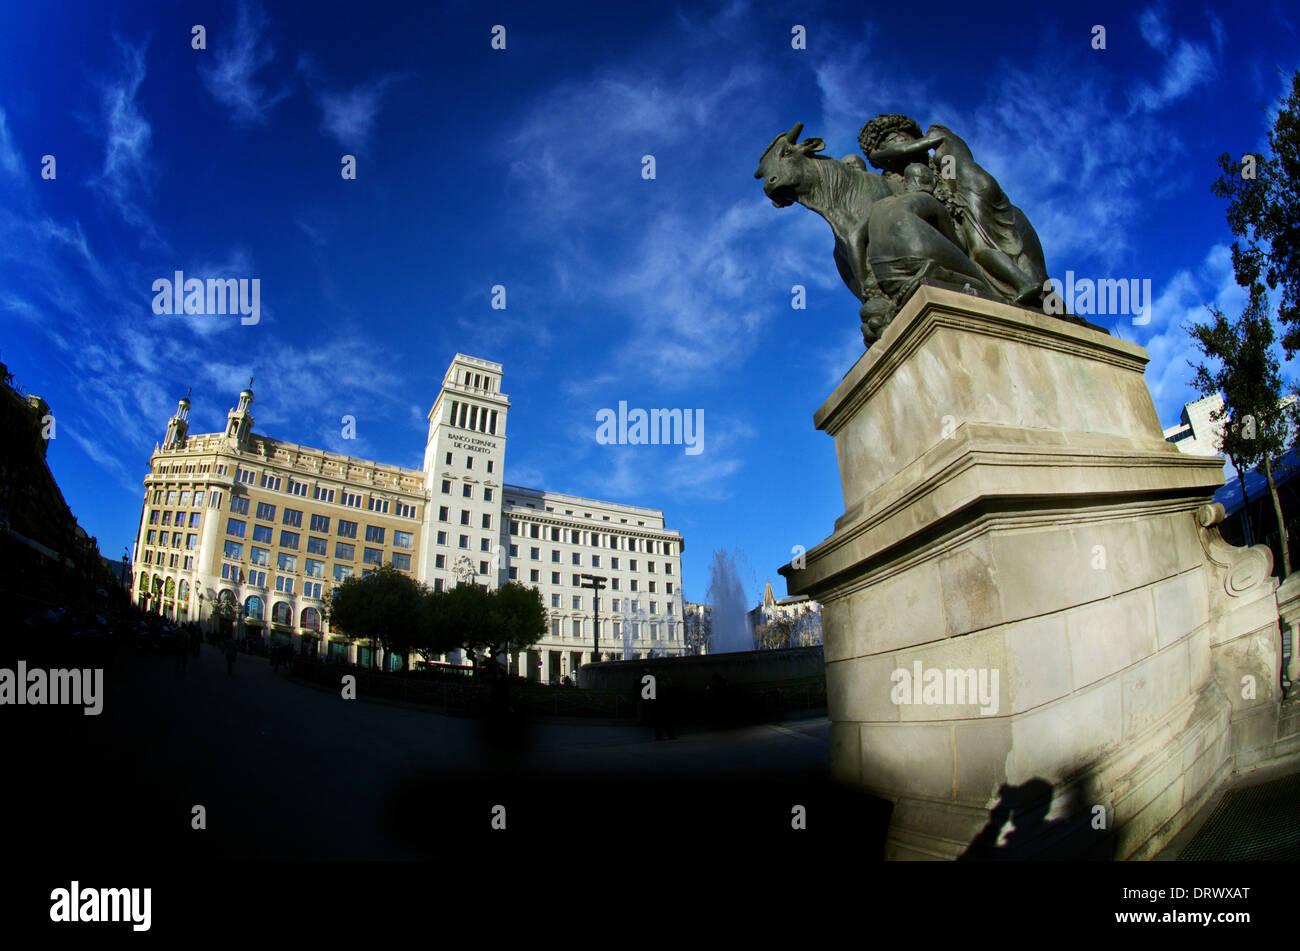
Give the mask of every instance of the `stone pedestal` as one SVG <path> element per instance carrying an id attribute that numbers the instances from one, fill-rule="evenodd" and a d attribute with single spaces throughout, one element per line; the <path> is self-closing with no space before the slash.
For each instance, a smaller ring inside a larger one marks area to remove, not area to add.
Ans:
<path id="1" fill-rule="evenodd" d="M 1263 679 L 1278 672 L 1260 657 L 1277 641 L 1277 604 L 1268 549 L 1235 549 L 1219 541 L 1209 500 L 1222 481 L 1223 458 L 1183 455 L 1165 441 L 1143 374 L 1147 353 L 1135 344 L 1060 319 L 949 291 L 922 287 L 814 416 L 816 426 L 834 437 L 846 509 L 830 537 L 807 553 L 804 568 L 783 567 L 791 591 L 821 601 L 834 777 L 894 801 L 887 858 L 1148 856 L 1172 836 L 1233 766 L 1234 735 L 1259 737 L 1280 696 L 1276 677 L 1248 700 L 1235 697 L 1234 669 L 1214 670 L 1215 652 L 1247 661 Z"/>

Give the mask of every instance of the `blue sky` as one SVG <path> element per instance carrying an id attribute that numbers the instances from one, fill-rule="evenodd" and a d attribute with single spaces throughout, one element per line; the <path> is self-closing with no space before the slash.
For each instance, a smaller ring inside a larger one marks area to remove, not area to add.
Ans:
<path id="1" fill-rule="evenodd" d="M 455 351 L 503 362 L 512 409 L 505 470 L 508 482 L 657 507 L 685 537 L 684 595 L 703 600 L 714 549 L 741 549 L 751 602 L 797 546 L 820 543 L 843 508 L 832 441 L 812 427 L 812 414 L 862 350 L 856 303 L 833 269 L 829 226 L 802 207 L 774 209 L 751 176 L 767 143 L 798 120 L 837 157 L 857 151 L 858 127 L 875 113 L 900 112 L 953 127 L 1039 230 L 1050 274 L 1151 279 L 1155 301 L 1149 325 L 1093 317 L 1149 349 L 1148 383 L 1166 426 L 1192 396 L 1185 324 L 1211 302 L 1236 313 L 1245 301 L 1232 279 L 1223 204 L 1210 193 L 1218 154 L 1262 148 L 1271 106 L 1300 62 L 1293 16 L 1282 6 L 1132 5 L 929 5 L 923 18 L 905 4 L 383 4 L 177 3 L 8 3 L 0 13 L 0 355 L 25 389 L 48 400 L 57 420 L 47 458 L 75 514 L 111 558 L 133 541 L 148 458 L 185 388 L 193 387 L 192 432 L 217 431 L 249 375 L 256 376 L 256 429 L 274 437 L 418 468 L 429 408 Z M 261 320 L 153 314 L 151 282 L 179 269 L 189 276 L 261 279 Z M 596 412 L 619 404 L 704 410 L 704 448 L 597 445 Z M 807 310 L 791 309 L 791 285 L 807 286 Z M 357 156 L 357 180 L 340 177 L 342 155 Z M 191 49 L 192 25 L 206 26 L 207 50 Z M 1093 25 L 1107 27 L 1107 49 L 1091 49 Z M 506 287 L 506 310 L 490 308 L 493 285 Z M 806 27 L 807 50 L 791 48 L 793 25 Z M 342 415 L 357 417 L 357 439 L 343 439 Z M 506 50 L 491 49 L 493 26 L 505 26 Z M 45 154 L 55 155 L 57 178 L 40 177 Z M 656 178 L 642 179 L 644 154 L 654 155 Z"/>

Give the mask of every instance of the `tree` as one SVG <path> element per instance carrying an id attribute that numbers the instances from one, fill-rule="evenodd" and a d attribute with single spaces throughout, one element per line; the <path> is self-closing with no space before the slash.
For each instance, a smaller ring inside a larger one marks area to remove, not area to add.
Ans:
<path id="1" fill-rule="evenodd" d="M 508 582 L 493 594 L 495 620 L 490 629 L 498 640 L 484 645 L 490 655 L 494 657 L 500 654 L 518 653 L 533 645 L 546 635 L 548 626 L 548 616 L 539 590 L 514 582 Z"/>
<path id="2" fill-rule="evenodd" d="M 758 631 L 758 645 L 760 649 L 779 649 L 797 646 L 798 628 L 797 618 L 784 612 L 775 614 L 772 620 L 759 626 Z"/>
<path id="3" fill-rule="evenodd" d="M 1268 131 L 1269 156 L 1247 153 L 1239 159 L 1226 152 L 1217 160 L 1224 173 L 1211 187 L 1216 196 L 1228 199 L 1227 221 L 1237 239 L 1232 246 L 1232 259 L 1237 283 L 1251 290 L 1252 301 L 1266 289 L 1282 289 L 1278 312 L 1285 331 L 1281 342 L 1288 359 L 1300 348 L 1300 188 L 1296 187 L 1300 179 L 1300 70 L 1292 76 L 1290 94 L 1281 104 L 1272 128 Z"/>
<path id="4" fill-rule="evenodd" d="M 1224 423 L 1222 451 L 1231 457 L 1240 478 L 1245 503 L 1244 470 L 1261 467 L 1265 473 L 1278 526 L 1280 540 L 1282 580 L 1289 574 L 1289 546 L 1273 471 L 1273 459 L 1286 449 L 1291 411 L 1280 405 L 1283 387 L 1277 358 L 1272 349 L 1275 335 L 1266 293 L 1257 286 L 1240 318 L 1232 322 L 1219 310 L 1210 306 L 1211 320 L 1187 328 L 1203 355 L 1218 363 L 1217 368 L 1189 363 L 1195 371 L 1194 386 L 1203 396 L 1222 392 L 1225 406 L 1212 414 L 1212 421 Z"/>
<path id="5" fill-rule="evenodd" d="M 422 608 L 427 590 L 423 584 L 389 566 L 383 566 L 362 577 L 350 577 L 333 589 L 329 609 L 332 627 L 355 639 L 368 639 L 376 646 L 382 645 L 386 650 L 405 656 L 413 649 L 418 649 L 423 635 L 425 617 Z M 372 650 L 372 666 L 377 666 L 377 650 Z"/>

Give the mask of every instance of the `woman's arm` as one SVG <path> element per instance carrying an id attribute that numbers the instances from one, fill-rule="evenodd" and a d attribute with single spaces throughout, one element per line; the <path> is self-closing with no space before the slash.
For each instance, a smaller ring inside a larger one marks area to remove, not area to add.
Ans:
<path id="1" fill-rule="evenodd" d="M 869 154 L 872 163 L 878 167 L 887 167 L 896 164 L 897 160 L 905 158 L 913 160 L 925 157 L 929 150 L 941 146 L 945 141 L 942 135 L 932 133 L 922 138 L 909 142 L 887 146 Z"/>

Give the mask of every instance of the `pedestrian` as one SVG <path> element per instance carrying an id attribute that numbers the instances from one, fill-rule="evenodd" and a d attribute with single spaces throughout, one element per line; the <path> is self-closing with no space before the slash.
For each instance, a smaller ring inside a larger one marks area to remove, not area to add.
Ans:
<path id="1" fill-rule="evenodd" d="M 189 653 L 189 646 L 183 631 L 178 630 L 174 636 L 173 646 L 175 658 L 175 668 L 177 672 L 185 672 L 187 668 L 187 664 Z"/>
<path id="2" fill-rule="evenodd" d="M 227 663 L 228 675 L 233 673 L 233 667 L 236 657 L 237 652 L 235 642 L 233 638 L 227 637 L 225 641 L 224 650 Z"/>

